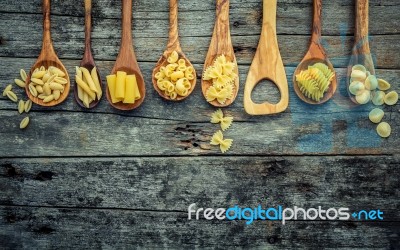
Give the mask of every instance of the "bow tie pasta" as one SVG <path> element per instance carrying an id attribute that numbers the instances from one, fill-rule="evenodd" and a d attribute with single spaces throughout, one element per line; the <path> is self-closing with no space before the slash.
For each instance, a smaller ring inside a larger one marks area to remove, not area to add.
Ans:
<path id="1" fill-rule="evenodd" d="M 231 62 L 226 59 L 225 55 L 221 55 L 216 59 L 214 63 L 203 72 L 203 80 L 212 81 L 212 86 L 207 90 L 206 95 L 206 100 L 209 102 L 216 100 L 221 104 L 224 104 L 228 99 L 232 99 L 233 95 L 234 85 L 234 81 L 237 79 L 238 75 L 234 72 L 235 68 L 235 63 Z"/>

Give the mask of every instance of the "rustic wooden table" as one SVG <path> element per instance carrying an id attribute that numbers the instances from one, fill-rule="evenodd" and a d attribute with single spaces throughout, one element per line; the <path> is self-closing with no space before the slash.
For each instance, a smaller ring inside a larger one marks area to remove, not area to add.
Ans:
<path id="1" fill-rule="evenodd" d="M 312 7 L 312 0 L 280 0 L 278 4 L 278 37 L 290 87 L 290 105 L 287 111 L 276 116 L 253 117 L 246 115 L 243 108 L 243 85 L 258 42 L 262 15 L 261 0 L 231 0 L 231 28 L 233 42 L 240 66 L 241 87 L 237 101 L 225 111 L 235 117 L 235 124 L 224 134 L 235 140 L 232 149 L 224 155 L 208 143 L 217 126 L 209 123 L 210 114 L 215 110 L 205 102 L 198 86 L 191 97 L 181 103 L 168 103 L 162 100 L 151 87 L 151 71 L 166 45 L 168 26 L 168 1 L 134 1 L 133 32 L 136 53 L 146 81 L 147 97 L 141 109 L 126 113 L 115 110 L 104 99 L 96 109 L 88 111 L 78 107 L 71 94 L 65 104 L 52 108 L 33 107 L 30 126 L 23 132 L 18 127 L 23 116 L 17 114 L 16 105 L 0 96 L 0 248 L 122 248 L 126 247 L 165 248 L 220 248 L 245 247 L 293 249 L 304 247 L 315 249 L 326 247 L 400 249 L 399 184 L 400 151 L 399 147 L 400 123 L 399 105 L 385 108 L 387 121 L 391 123 L 393 132 L 389 139 L 379 139 L 367 117 L 372 106 L 352 107 L 346 96 L 344 77 L 353 41 L 354 21 L 354 0 L 323 1 L 323 39 L 332 62 L 341 78 L 338 94 L 328 104 L 317 107 L 304 104 L 294 94 L 291 81 L 294 69 L 305 53 L 309 42 Z M 42 31 L 41 1 L 21 1 L 0 0 L 0 89 L 17 77 L 20 68 L 29 69 L 40 52 Z M 259 204 L 312 207 L 348 207 L 353 210 L 380 209 L 384 211 L 384 221 L 292 221 L 283 226 L 281 222 L 258 221 L 247 227 L 244 221 L 187 220 L 187 209 L 192 202 L 199 207 L 228 207 L 236 204 L 253 207 Z M 400 65 L 399 20 L 400 4 L 398 0 L 370 0 L 370 21 L 371 47 L 376 59 L 377 75 L 386 79 L 399 91 Z M 69 1 L 53 0 L 52 5 L 52 32 L 55 49 L 71 74 L 82 58 L 84 42 L 84 18 L 83 1 Z M 215 20 L 215 1 L 181 1 L 179 19 L 182 48 L 200 73 Z M 110 71 L 119 49 L 121 1 L 93 0 L 93 51 L 103 79 Z M 272 86 L 262 85 L 253 99 L 276 101 L 280 95 Z"/>

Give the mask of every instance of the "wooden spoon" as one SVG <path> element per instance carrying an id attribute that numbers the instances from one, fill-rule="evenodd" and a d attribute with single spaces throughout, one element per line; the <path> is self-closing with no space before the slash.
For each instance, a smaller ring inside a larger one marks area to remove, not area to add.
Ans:
<path id="1" fill-rule="evenodd" d="M 251 115 L 264 115 L 282 112 L 288 107 L 289 100 L 288 85 L 285 70 L 280 53 L 276 33 L 276 22 L 277 0 L 263 0 L 263 21 L 262 30 L 258 47 L 249 71 L 245 86 L 244 97 L 244 106 L 247 113 Z M 251 93 L 257 84 L 264 79 L 268 79 L 276 84 L 281 94 L 281 99 L 277 104 L 273 104 L 266 102 L 259 104 L 254 103 L 251 98 Z"/>
<path id="2" fill-rule="evenodd" d="M 50 14 L 50 0 L 43 0 L 43 36 L 42 49 L 40 54 L 37 60 L 33 65 L 27 77 L 26 81 L 26 85 L 25 89 L 28 96 L 33 102 L 39 105 L 48 107 L 57 105 L 63 102 L 67 97 L 69 93 L 70 87 L 70 81 L 68 73 L 66 69 L 57 56 L 54 50 L 51 37 Z M 29 86 L 28 86 L 31 81 L 31 76 L 33 72 L 36 68 L 41 68 L 39 67 L 43 66 L 47 69 L 51 66 L 56 67 L 61 70 L 66 74 L 65 78 L 67 82 L 64 86 L 65 88 L 63 92 L 60 96 L 58 100 L 54 100 L 50 102 L 45 103 L 40 99 L 32 95 L 29 90 Z"/>
<path id="3" fill-rule="evenodd" d="M 134 104 L 126 104 L 121 102 L 117 103 L 112 103 L 108 87 L 106 91 L 107 98 L 109 102 L 114 108 L 127 111 L 132 110 L 138 107 L 143 103 L 145 96 L 145 85 L 142 73 L 141 72 L 133 49 L 132 32 L 132 0 L 122 0 L 122 34 L 120 51 L 113 68 L 111 74 L 116 74 L 117 71 L 123 71 L 129 74 L 135 74 L 136 76 L 138 86 L 141 97 L 138 101 L 137 99 Z"/>
<path id="4" fill-rule="evenodd" d="M 186 61 L 186 65 L 194 68 L 190 61 L 187 58 L 182 51 L 179 40 L 178 25 L 178 0 L 170 0 L 170 20 L 169 39 L 167 47 L 163 54 L 156 65 L 153 71 L 152 79 L 153 85 L 155 89 L 164 99 L 169 100 L 176 101 L 180 101 L 188 97 L 193 91 L 195 87 L 196 83 L 196 71 L 193 72 L 194 78 L 191 82 L 192 85 L 190 90 L 188 92 L 187 96 L 182 96 L 178 95 L 176 99 L 173 100 L 157 87 L 157 79 L 155 78 L 155 74 L 160 71 L 160 67 L 165 66 L 169 64 L 167 60 L 170 54 L 174 51 L 178 52 L 180 58 L 184 59 Z"/>
<path id="5" fill-rule="evenodd" d="M 208 52 L 205 60 L 204 67 L 204 71 L 215 62 L 215 59 L 219 56 L 223 54 L 228 61 L 235 63 L 235 68 L 234 72 L 239 76 L 237 63 L 231 39 L 230 31 L 229 12 L 229 8 L 230 0 L 216 0 L 216 19 L 213 34 Z M 210 104 L 216 107 L 224 107 L 228 106 L 233 103 L 237 96 L 239 88 L 239 77 L 237 77 L 234 83 L 234 92 L 232 98 L 227 100 L 224 104 L 220 104 L 217 100 L 210 102 Z M 205 98 L 207 91 L 212 85 L 212 81 L 202 80 L 202 91 Z"/>
<path id="6" fill-rule="evenodd" d="M 96 67 L 93 56 L 91 50 L 91 17 L 92 1 L 90 0 L 85 0 L 85 50 L 83 58 L 80 64 L 80 66 L 85 68 L 89 70 L 91 72 L 94 67 Z M 80 99 L 79 100 L 78 93 L 78 87 L 77 83 L 75 83 L 74 88 L 74 94 L 76 101 L 81 107 L 86 108 L 86 107 Z M 89 106 L 89 108 L 94 108 L 100 101 L 101 100 L 96 98 L 96 99 L 91 102 Z M 102 83 L 100 75 L 98 69 L 96 68 L 97 73 L 101 88 L 102 88 Z"/>
<path id="7" fill-rule="evenodd" d="M 364 65 L 367 70 L 373 75 L 375 75 L 375 69 L 373 60 L 371 54 L 369 44 L 368 26 L 369 20 L 369 0 L 356 0 L 356 14 L 355 31 L 355 35 L 354 46 L 352 50 L 352 55 L 349 62 L 347 76 L 347 86 L 348 94 L 350 98 L 355 104 L 359 104 L 356 100 L 354 95 L 349 92 L 349 88 L 351 81 L 352 66 L 359 64 Z"/>
<path id="8" fill-rule="evenodd" d="M 293 75 L 293 83 L 294 89 L 299 98 L 305 102 L 311 104 L 321 104 L 327 102 L 334 94 L 337 88 L 337 79 L 335 69 L 329 60 L 321 42 L 321 31 L 322 29 L 321 20 L 322 0 L 314 0 L 313 8 L 314 10 L 312 35 L 310 44 L 309 49 L 305 56 L 301 62 L 296 69 Z M 335 73 L 335 75 L 327 91 L 323 97 L 320 101 L 315 101 L 305 96 L 300 90 L 296 80 L 296 75 L 302 71 L 308 69 L 308 66 L 314 65 L 316 63 L 322 63 L 328 66 L 331 71 Z"/>

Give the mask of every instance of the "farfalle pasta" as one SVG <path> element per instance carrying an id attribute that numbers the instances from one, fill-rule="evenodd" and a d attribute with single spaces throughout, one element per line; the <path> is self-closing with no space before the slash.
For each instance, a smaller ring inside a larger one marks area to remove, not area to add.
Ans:
<path id="1" fill-rule="evenodd" d="M 225 55 L 221 55 L 216 59 L 214 63 L 203 72 L 203 80 L 210 81 L 212 82 L 212 86 L 210 86 L 206 93 L 206 100 L 209 102 L 216 100 L 221 104 L 224 104 L 228 99 L 232 99 L 234 87 L 234 83 L 238 76 L 235 72 L 235 63 L 231 62 L 226 59 Z"/>
<path id="2" fill-rule="evenodd" d="M 233 142 L 233 140 L 231 139 L 224 139 L 223 134 L 221 130 L 218 130 L 213 136 L 210 143 L 212 145 L 219 145 L 220 147 L 221 152 L 223 153 L 227 152 L 230 148 Z"/>
<path id="3" fill-rule="evenodd" d="M 176 100 L 179 96 L 181 97 L 185 97 L 189 95 L 189 92 L 192 87 L 195 76 L 195 71 L 192 65 L 187 65 L 185 59 L 179 57 L 178 52 L 174 51 L 168 56 L 167 60 L 168 64 L 165 66 L 160 67 L 158 72 L 156 72 L 154 76 L 157 81 L 157 85 L 158 89 L 162 91 L 166 97 L 172 100 Z"/>
<path id="4" fill-rule="evenodd" d="M 218 124 L 216 123 L 220 123 L 222 131 L 224 131 L 228 129 L 231 125 L 233 121 L 233 117 L 225 116 L 224 115 L 221 109 L 219 109 L 213 113 L 211 117 L 211 123 Z"/>
<path id="5" fill-rule="evenodd" d="M 302 71 L 296 75 L 296 81 L 300 90 L 306 97 L 311 99 L 315 101 L 320 101 L 329 88 L 330 85 L 334 77 L 335 73 L 326 65 L 322 63 L 316 63 L 315 65 L 309 66 L 307 70 Z"/>

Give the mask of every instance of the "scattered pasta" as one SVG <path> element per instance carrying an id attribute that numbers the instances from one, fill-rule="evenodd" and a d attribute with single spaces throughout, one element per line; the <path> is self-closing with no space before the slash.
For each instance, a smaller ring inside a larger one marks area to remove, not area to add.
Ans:
<path id="1" fill-rule="evenodd" d="M 220 55 L 211 66 L 206 69 L 203 73 L 203 80 L 212 82 L 212 86 L 209 87 L 206 93 L 206 101 L 211 102 L 217 100 L 218 103 L 223 104 L 229 99 L 233 99 L 234 87 L 235 87 L 234 83 L 238 76 L 235 72 L 235 63 L 231 62 L 226 59 L 225 55 Z"/>
<path id="2" fill-rule="evenodd" d="M 233 142 L 233 140 L 231 139 L 225 139 L 223 138 L 223 134 L 221 130 L 219 130 L 213 135 L 210 144 L 213 145 L 219 145 L 220 147 L 221 152 L 223 153 L 227 152 L 230 148 Z"/>
<path id="3" fill-rule="evenodd" d="M 179 57 L 178 52 L 174 51 L 168 56 L 167 60 L 168 64 L 159 68 L 158 72 L 155 72 L 154 76 L 157 82 L 157 87 L 165 96 L 171 100 L 175 100 L 179 97 L 185 97 L 189 95 L 191 88 L 192 90 L 193 83 L 196 77 L 194 68 L 186 63 L 185 59 Z"/>
<path id="4" fill-rule="evenodd" d="M 324 95 L 328 90 L 331 83 L 335 75 L 335 73 L 326 65 L 322 63 L 316 63 L 315 65 L 309 66 L 307 70 L 302 71 L 296 75 L 296 81 L 301 92 L 308 98 L 318 102 L 322 99 Z"/>
<path id="5" fill-rule="evenodd" d="M 216 123 L 220 123 L 220 124 L 222 131 L 226 131 L 231 125 L 233 121 L 233 117 L 229 117 L 229 116 L 224 117 L 223 113 L 221 109 L 219 109 L 213 113 L 211 117 L 211 123 L 218 124 Z"/>

